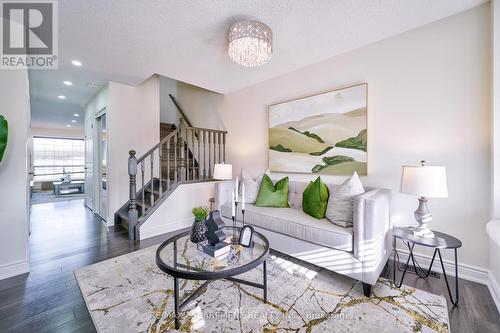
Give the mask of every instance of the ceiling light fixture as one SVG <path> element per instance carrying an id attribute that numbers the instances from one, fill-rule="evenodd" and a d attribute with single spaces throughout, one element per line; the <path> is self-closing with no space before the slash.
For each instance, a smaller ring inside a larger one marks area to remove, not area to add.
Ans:
<path id="1" fill-rule="evenodd" d="M 64 85 L 68 86 L 72 86 L 74 84 L 70 81 L 63 81 Z"/>
<path id="2" fill-rule="evenodd" d="M 66 124 L 66 127 L 71 127 L 71 125 L 70 124 Z"/>
<path id="3" fill-rule="evenodd" d="M 72 64 L 75 66 L 79 66 L 78 67 L 82 66 L 82 62 L 81 62 L 78 60 L 72 60 Z"/>
<path id="4" fill-rule="evenodd" d="M 74 114 L 75 117 L 79 117 L 80 115 L 77 113 Z"/>
<path id="5" fill-rule="evenodd" d="M 76 119 L 75 121 L 74 119 L 70 122 L 75 123 L 76 123 Z"/>
<path id="6" fill-rule="evenodd" d="M 265 64 L 271 59 L 273 46 L 273 36 L 271 28 L 265 24 L 257 21 L 252 21 L 247 20 L 234 23 L 230 28 L 228 34 L 228 50 L 230 58 L 236 63 L 246 67 L 257 67 Z"/>
<path id="7" fill-rule="evenodd" d="M 65 99 L 67 98 L 63 95 L 58 95 L 57 97 L 60 99 Z"/>

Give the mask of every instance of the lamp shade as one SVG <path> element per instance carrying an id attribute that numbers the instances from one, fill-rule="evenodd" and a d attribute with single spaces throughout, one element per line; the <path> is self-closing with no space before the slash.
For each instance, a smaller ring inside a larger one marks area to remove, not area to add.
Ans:
<path id="1" fill-rule="evenodd" d="M 446 172 L 446 168 L 442 166 L 403 166 L 401 185 L 400 192 L 402 193 L 414 195 L 421 197 L 436 198 L 441 198 L 448 197 Z"/>
<path id="2" fill-rule="evenodd" d="M 215 164 L 214 166 L 213 179 L 220 180 L 228 180 L 232 179 L 232 165 L 230 164 Z"/>

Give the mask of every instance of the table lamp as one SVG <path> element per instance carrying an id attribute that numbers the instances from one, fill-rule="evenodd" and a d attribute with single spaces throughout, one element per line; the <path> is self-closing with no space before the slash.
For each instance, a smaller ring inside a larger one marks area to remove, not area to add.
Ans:
<path id="1" fill-rule="evenodd" d="M 232 178 L 232 165 L 223 163 L 221 164 L 215 164 L 214 166 L 213 179 L 216 180 L 231 180 Z"/>
<path id="2" fill-rule="evenodd" d="M 414 228 L 414 234 L 421 237 L 434 238 L 434 233 L 427 227 L 433 218 L 427 206 L 428 198 L 443 198 L 448 196 L 446 173 L 446 168 L 442 166 L 427 166 L 425 161 L 421 161 L 421 166 L 403 166 L 400 192 L 403 193 L 418 196 L 419 204 L 417 210 L 413 213 L 419 226 Z"/>

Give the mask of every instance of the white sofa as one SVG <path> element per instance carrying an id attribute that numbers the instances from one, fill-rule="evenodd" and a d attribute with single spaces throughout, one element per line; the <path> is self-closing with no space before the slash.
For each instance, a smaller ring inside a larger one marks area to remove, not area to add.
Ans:
<path id="1" fill-rule="evenodd" d="M 365 193 L 354 198 L 353 227 L 345 228 L 333 224 L 326 219 L 318 220 L 304 213 L 302 209 L 302 194 L 308 183 L 296 182 L 289 182 L 289 201 L 292 208 L 280 208 L 258 207 L 252 204 L 247 204 L 245 212 L 245 223 L 251 225 L 259 232 L 267 237 L 272 249 L 350 277 L 362 281 L 364 294 L 368 297 L 371 293 L 371 288 L 376 282 L 390 255 L 392 248 L 392 241 L 389 231 L 391 227 L 390 218 L 390 211 L 391 191 L 387 189 L 368 189 Z M 231 224 L 231 192 L 234 187 L 232 182 L 223 182 L 216 185 L 216 205 L 227 224 Z M 238 221 L 241 221 L 241 207 L 238 207 Z"/>

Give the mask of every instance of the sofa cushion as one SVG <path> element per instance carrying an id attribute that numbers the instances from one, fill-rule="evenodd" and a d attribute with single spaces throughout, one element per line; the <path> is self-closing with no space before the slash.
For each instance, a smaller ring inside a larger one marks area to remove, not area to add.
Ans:
<path id="1" fill-rule="evenodd" d="M 268 175 L 264 174 L 262 179 L 260 188 L 258 196 L 256 200 L 256 205 L 262 207 L 289 207 L 288 198 L 288 176 L 278 181 L 274 184 Z"/>
<path id="2" fill-rule="evenodd" d="M 353 248 L 353 232 L 352 228 L 342 228 L 331 223 L 326 219 L 319 220 L 304 213 L 301 208 L 282 208 L 260 207 L 250 204 L 246 206 L 245 215 L 245 223 L 302 240 L 328 247 L 350 252 Z M 227 218 L 231 218 L 231 204 L 227 203 L 221 206 L 222 215 Z M 241 221 L 241 211 L 238 215 L 238 220 Z"/>
<path id="3" fill-rule="evenodd" d="M 251 204 L 255 203 L 258 196 L 261 184 L 261 182 L 263 175 L 261 175 L 254 179 L 243 169 L 242 168 L 241 175 L 241 183 L 244 184 L 245 188 L 245 202 Z M 240 189 L 242 188 L 241 186 Z"/>
<path id="4" fill-rule="evenodd" d="M 356 172 L 343 183 L 339 185 L 334 185 L 330 191 L 330 196 L 326 213 L 326 218 L 336 225 L 343 227 L 352 227 L 353 223 L 353 198 L 365 192 L 362 184 Z"/>
<path id="5" fill-rule="evenodd" d="M 304 191 L 302 201 L 303 211 L 307 214 L 317 219 L 324 219 L 329 196 L 329 189 L 319 176 L 314 182 L 310 182 Z"/>

